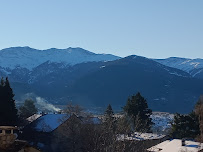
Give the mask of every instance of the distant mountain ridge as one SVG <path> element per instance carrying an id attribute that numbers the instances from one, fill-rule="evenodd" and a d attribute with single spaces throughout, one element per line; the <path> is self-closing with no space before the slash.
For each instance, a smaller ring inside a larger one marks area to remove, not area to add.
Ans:
<path id="1" fill-rule="evenodd" d="M 11 48 L 0 50 L 0 77 L 8 76 L 15 93 L 17 101 L 21 101 L 28 97 L 31 95 L 39 96 L 54 104 L 66 105 L 68 101 L 80 104 L 87 107 L 105 107 L 110 103 L 114 108 L 118 110 L 125 104 L 127 97 L 140 91 L 147 100 L 151 109 L 156 111 L 175 112 L 180 112 L 184 113 L 189 112 L 192 110 L 195 103 L 203 92 L 203 80 L 199 76 L 201 70 L 200 64 L 195 67 L 192 63 L 188 65 L 187 64 L 183 65 L 189 68 L 182 69 L 179 67 L 183 62 L 188 63 L 186 59 L 175 58 L 174 60 L 167 60 L 151 59 L 144 57 L 134 55 L 123 58 L 108 54 L 96 54 L 80 48 L 56 49 L 38 50 L 27 47 L 14 47 L 16 48 Z M 189 73 L 186 69 L 190 68 Z M 199 74 L 193 75 L 192 72 Z"/>
<path id="2" fill-rule="evenodd" d="M 182 70 L 188 73 L 193 77 L 199 78 L 203 79 L 203 59 L 195 59 L 183 58 L 173 57 L 169 57 L 171 58 L 163 59 L 156 59 L 154 60 L 164 65 L 175 68 Z"/>
<path id="3" fill-rule="evenodd" d="M 121 58 L 116 56 L 108 54 L 96 54 L 88 51 L 81 48 L 72 48 L 70 47 L 66 49 L 59 49 L 53 48 L 45 50 L 39 50 L 28 47 L 12 47 L 6 49 L 0 50 L 0 66 L 3 68 L 12 70 L 19 67 L 22 68 L 27 68 L 25 69 L 31 70 L 36 67 L 48 61 L 51 63 L 62 63 L 65 65 L 73 65 L 86 62 L 90 62 L 97 61 L 95 62 L 102 61 L 110 61 L 115 60 Z"/>

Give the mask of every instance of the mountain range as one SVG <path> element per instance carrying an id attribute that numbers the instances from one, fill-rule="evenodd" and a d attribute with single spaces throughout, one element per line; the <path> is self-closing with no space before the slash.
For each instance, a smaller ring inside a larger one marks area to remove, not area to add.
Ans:
<path id="1" fill-rule="evenodd" d="M 163 59 L 158 59 L 154 60 L 164 65 L 175 68 L 182 70 L 188 73 L 193 77 L 199 78 L 203 79 L 203 59 L 191 59 L 185 58 L 169 57 L 171 58 Z"/>
<path id="2" fill-rule="evenodd" d="M 4 77 L 8 76 L 15 93 L 17 102 L 19 102 L 31 96 L 39 96 L 45 99 L 52 104 L 64 105 L 71 101 L 86 107 L 106 107 L 110 102 L 114 109 L 121 109 L 121 107 L 125 105 L 126 101 L 129 96 L 138 92 L 139 91 L 147 100 L 150 108 L 155 111 L 176 112 L 185 113 L 190 112 L 193 108 L 200 95 L 203 94 L 203 59 L 190 59 L 173 57 L 165 59 L 151 59 L 144 57 L 134 55 L 125 57 L 123 58 L 109 54 L 96 54 L 80 48 L 76 48 L 58 49 L 54 48 L 46 50 L 39 50 L 28 47 L 14 47 L 0 50 L 0 76 Z"/>

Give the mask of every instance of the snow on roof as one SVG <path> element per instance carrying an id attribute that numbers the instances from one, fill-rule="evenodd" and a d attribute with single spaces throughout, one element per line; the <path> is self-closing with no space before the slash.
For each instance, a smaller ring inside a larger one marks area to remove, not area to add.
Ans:
<path id="1" fill-rule="evenodd" d="M 131 134 L 131 136 L 121 135 L 119 135 L 118 140 L 139 140 L 137 141 L 146 140 L 161 139 L 167 135 L 158 134 L 148 133 L 133 132 L 135 133 Z"/>
<path id="2" fill-rule="evenodd" d="M 175 140 L 167 140 L 163 142 L 148 149 L 147 150 L 151 152 L 187 152 L 185 151 L 190 152 L 197 152 L 203 149 L 203 143 L 196 142 L 192 141 L 185 141 L 185 146 L 182 146 L 182 140 L 178 139 L 173 139 Z"/>
<path id="3" fill-rule="evenodd" d="M 35 127 L 34 127 L 36 131 L 49 132 L 53 131 L 54 130 L 69 118 L 69 117 L 71 117 L 66 114 L 47 114 L 43 116 L 42 116 L 36 120 L 35 125 Z"/>
<path id="4" fill-rule="evenodd" d="M 42 116 L 41 114 L 35 114 L 31 116 L 26 119 L 27 121 L 32 122 Z"/>

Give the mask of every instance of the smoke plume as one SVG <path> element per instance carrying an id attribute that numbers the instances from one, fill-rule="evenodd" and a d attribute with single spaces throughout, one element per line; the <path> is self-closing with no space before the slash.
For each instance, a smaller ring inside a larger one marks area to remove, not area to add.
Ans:
<path id="1" fill-rule="evenodd" d="M 49 102 L 45 99 L 36 95 L 37 94 L 32 93 L 29 93 L 25 94 L 25 95 L 21 97 L 21 101 L 25 101 L 26 99 L 30 99 L 34 101 L 35 102 L 35 106 L 37 107 L 39 111 L 50 112 L 57 112 L 61 110 L 61 109 L 56 107 L 52 104 L 48 103 Z M 21 102 L 21 106 L 23 103 L 24 102 Z"/>
<path id="2" fill-rule="evenodd" d="M 49 103 L 44 99 L 40 97 L 36 97 L 36 105 L 40 107 L 41 109 L 45 109 L 52 112 L 56 111 L 57 112 L 61 110 L 62 109 L 58 108 L 53 105 Z"/>

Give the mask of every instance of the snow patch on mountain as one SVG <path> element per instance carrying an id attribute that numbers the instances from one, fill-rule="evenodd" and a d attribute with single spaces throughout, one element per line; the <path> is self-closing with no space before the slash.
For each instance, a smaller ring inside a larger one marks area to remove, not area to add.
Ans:
<path id="1" fill-rule="evenodd" d="M 105 66 L 101 66 L 100 68 L 105 68 Z"/>
<path id="2" fill-rule="evenodd" d="M 191 76 L 193 76 L 194 77 L 203 71 L 203 69 L 200 70 Z"/>
<path id="3" fill-rule="evenodd" d="M 184 76 L 175 72 L 168 72 L 172 75 L 174 75 L 182 77 Z"/>
<path id="4" fill-rule="evenodd" d="M 6 74 L 7 75 L 11 74 L 11 71 L 7 69 L 7 71 L 5 68 L 1 68 L 0 66 L 0 72 L 2 72 Z"/>
<path id="5" fill-rule="evenodd" d="M 63 63 L 66 65 L 73 65 L 86 62 L 110 61 L 115 60 L 121 58 L 116 56 L 108 54 L 96 54 L 88 51 L 81 48 L 76 48 L 58 49 L 54 48 L 45 50 L 39 50 L 28 47 L 13 47 L 1 50 L 0 51 L 0 63 L 1 67 L 6 68 L 8 68 L 12 70 L 18 67 L 22 68 L 26 68 L 30 70 L 31 70 L 36 67 L 43 63 L 47 62 L 54 63 Z"/>
<path id="6" fill-rule="evenodd" d="M 186 58 L 170 57 L 172 58 L 162 59 L 156 59 L 154 60 L 162 64 L 170 67 L 179 69 L 189 73 L 193 70 L 196 69 L 203 68 L 203 59 L 190 59 Z"/>

